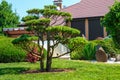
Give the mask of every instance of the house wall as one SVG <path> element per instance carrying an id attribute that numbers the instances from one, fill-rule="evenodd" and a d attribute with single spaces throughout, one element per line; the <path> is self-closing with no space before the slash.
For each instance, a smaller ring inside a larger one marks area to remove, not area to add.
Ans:
<path id="1" fill-rule="evenodd" d="M 99 37 L 104 37 L 104 27 L 101 26 L 100 21 L 100 17 L 96 18 L 88 18 L 89 24 L 89 40 L 93 40 Z"/>
<path id="2" fill-rule="evenodd" d="M 81 37 L 83 33 L 85 36 L 85 19 L 73 19 L 71 23 L 71 27 L 74 28 L 75 28 L 79 30 L 80 30 L 81 33 L 80 34 Z"/>
<path id="3" fill-rule="evenodd" d="M 72 20 L 71 23 L 71 27 L 75 28 L 80 30 L 81 34 L 80 35 L 81 37 L 83 33 L 88 40 L 93 40 L 99 37 L 103 37 L 103 38 L 107 36 L 106 29 L 105 28 L 101 26 L 100 22 L 100 18 L 102 17 L 94 17 L 90 18 L 77 18 Z"/>

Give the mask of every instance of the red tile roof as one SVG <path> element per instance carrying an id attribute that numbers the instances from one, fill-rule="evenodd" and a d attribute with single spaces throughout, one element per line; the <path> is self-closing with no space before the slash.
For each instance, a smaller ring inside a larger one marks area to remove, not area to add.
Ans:
<path id="1" fill-rule="evenodd" d="M 114 0 L 82 0 L 78 3 L 63 9 L 61 10 L 63 11 L 71 13 L 73 18 L 80 18 L 91 17 L 104 16 L 109 10 L 109 6 L 111 6 L 114 2 Z"/>

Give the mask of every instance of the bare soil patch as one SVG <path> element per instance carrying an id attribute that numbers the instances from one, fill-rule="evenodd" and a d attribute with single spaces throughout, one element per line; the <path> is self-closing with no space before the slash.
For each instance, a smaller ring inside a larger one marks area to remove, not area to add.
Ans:
<path id="1" fill-rule="evenodd" d="M 50 69 L 52 70 L 48 72 L 46 71 L 43 72 L 39 70 L 30 70 L 24 71 L 21 73 L 26 74 L 39 73 L 49 73 L 62 72 L 70 72 L 76 70 L 71 68 L 60 69 L 54 68 L 55 69 Z"/>

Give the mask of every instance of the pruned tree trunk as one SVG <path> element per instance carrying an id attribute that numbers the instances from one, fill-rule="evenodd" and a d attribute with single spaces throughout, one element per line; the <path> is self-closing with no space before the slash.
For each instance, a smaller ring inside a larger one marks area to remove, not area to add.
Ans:
<path id="1" fill-rule="evenodd" d="M 44 41 L 42 39 L 42 47 L 40 47 L 40 41 L 39 43 L 40 39 L 38 39 L 38 44 L 40 51 L 40 71 L 42 71 L 43 73 L 44 69 L 44 61 L 42 56 L 44 55 L 44 46 L 43 48 L 44 44 Z"/>
<path id="2" fill-rule="evenodd" d="M 43 72 L 44 70 L 44 60 L 42 58 L 40 61 L 40 71 Z"/>
<path id="3" fill-rule="evenodd" d="M 52 71 L 51 70 L 52 58 L 51 57 L 47 57 L 46 66 L 46 71 L 48 72 Z"/>
<path id="4" fill-rule="evenodd" d="M 51 69 L 52 60 L 50 48 L 50 35 L 51 34 L 47 33 L 47 42 L 48 40 L 47 45 L 47 50 L 48 48 L 47 53 L 46 67 L 46 71 L 49 72 Z"/>
<path id="5" fill-rule="evenodd" d="M 42 56 L 44 55 L 44 47 L 42 45 L 40 56 L 41 56 L 40 63 L 40 68 L 43 73 L 44 70 L 44 60 Z"/>

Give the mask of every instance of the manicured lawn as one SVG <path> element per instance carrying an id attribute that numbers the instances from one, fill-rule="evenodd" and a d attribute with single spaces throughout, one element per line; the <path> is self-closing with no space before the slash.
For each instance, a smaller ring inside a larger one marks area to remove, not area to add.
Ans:
<path id="1" fill-rule="evenodd" d="M 21 71 L 29 69 L 39 69 L 39 63 L 34 63 L 36 64 L 24 62 L 16 63 L 9 63 L 3 64 L 5 63 L 0 63 L 0 80 L 120 80 L 120 64 L 115 64 L 99 63 L 92 63 L 85 61 L 81 61 L 65 60 L 59 59 L 55 59 L 54 58 L 52 67 L 55 68 L 72 68 L 76 70 L 74 71 L 68 72 L 64 72 L 48 73 L 42 73 L 26 74 L 22 74 Z"/>

